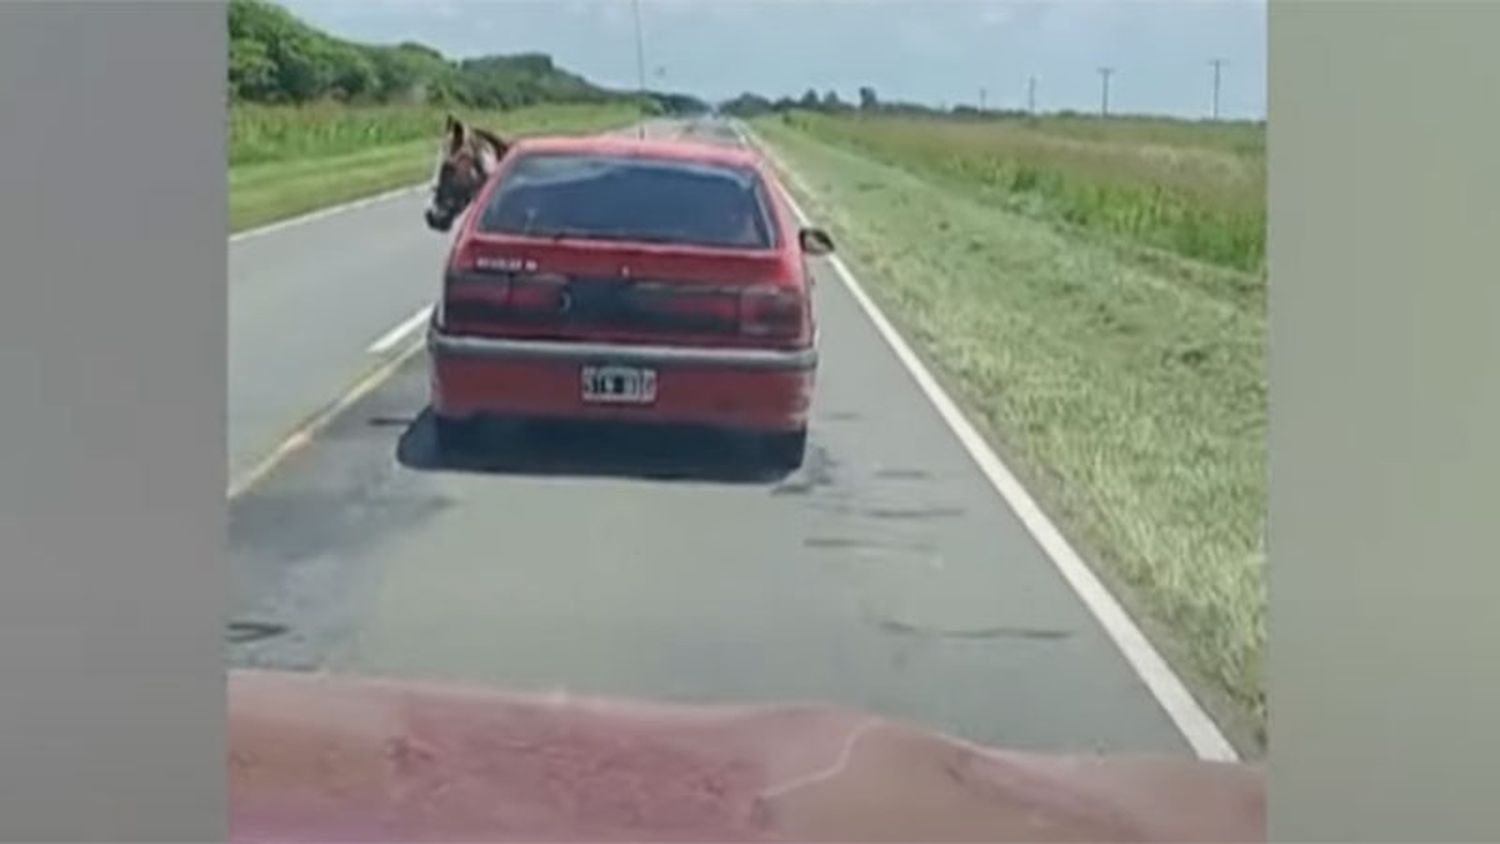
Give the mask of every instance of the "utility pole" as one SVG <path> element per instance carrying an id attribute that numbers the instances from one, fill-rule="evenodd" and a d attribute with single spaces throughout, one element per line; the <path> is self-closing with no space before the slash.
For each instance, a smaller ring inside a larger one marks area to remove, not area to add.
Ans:
<path id="1" fill-rule="evenodd" d="M 1036 76 L 1033 75 L 1028 78 L 1028 112 L 1034 115 L 1036 108 Z"/>
<path id="2" fill-rule="evenodd" d="M 1216 121 L 1220 118 L 1220 90 L 1221 68 L 1225 63 L 1225 60 L 1216 58 L 1210 61 L 1213 68 L 1212 119 Z"/>
<path id="3" fill-rule="evenodd" d="M 1098 70 L 1101 76 L 1102 85 L 1101 94 L 1101 116 L 1107 116 L 1109 103 L 1109 80 L 1115 69 L 1107 67 L 1103 67 Z"/>
<path id="4" fill-rule="evenodd" d="M 644 110 L 646 99 L 646 79 L 643 37 L 640 9 L 640 0 L 633 0 L 633 6 L 637 61 L 639 96 Z M 638 127 L 638 134 L 640 138 L 645 139 L 645 124 L 644 119 Z"/>
<path id="5" fill-rule="evenodd" d="M 986 110 L 987 96 L 987 91 L 983 86 L 979 90 L 979 110 L 982 112 Z"/>

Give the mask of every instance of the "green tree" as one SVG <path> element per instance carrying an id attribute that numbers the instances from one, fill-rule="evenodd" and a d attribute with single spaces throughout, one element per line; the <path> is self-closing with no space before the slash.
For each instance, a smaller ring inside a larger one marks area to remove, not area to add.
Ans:
<path id="1" fill-rule="evenodd" d="M 329 90 L 332 74 L 327 52 L 313 39 L 302 33 L 291 33 L 271 44 L 271 50 L 278 70 L 277 79 L 279 91 L 284 98 L 299 102 L 307 101 L 323 96 Z"/>
<path id="2" fill-rule="evenodd" d="M 769 112 L 773 104 L 762 96 L 747 92 L 721 105 L 721 110 L 725 113 L 733 116 L 750 117 Z"/>
<path id="3" fill-rule="evenodd" d="M 329 66 L 327 75 L 331 94 L 341 99 L 360 99 L 377 97 L 381 89 L 380 79 L 373 61 L 359 50 L 349 47 L 342 47 L 329 50 Z"/>
<path id="4" fill-rule="evenodd" d="M 556 66 L 549 55 L 537 53 L 451 61 L 432 48 L 412 41 L 386 47 L 339 40 L 306 24 L 281 7 L 265 0 L 230 0 L 227 19 L 230 38 L 228 79 L 231 97 L 258 102 L 305 102 L 322 98 L 376 102 L 424 100 L 452 105 L 504 108 L 540 102 L 604 102 L 630 99 L 635 95 L 606 90 Z"/>
<path id="5" fill-rule="evenodd" d="M 228 63 L 228 77 L 231 96 L 238 98 L 261 100 L 272 98 L 276 92 L 277 68 L 266 47 L 262 42 L 248 38 L 235 38 L 230 41 Z"/>

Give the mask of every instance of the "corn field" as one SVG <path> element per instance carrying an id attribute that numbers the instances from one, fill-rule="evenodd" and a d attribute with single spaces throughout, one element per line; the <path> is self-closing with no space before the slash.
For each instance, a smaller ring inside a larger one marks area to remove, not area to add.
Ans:
<path id="1" fill-rule="evenodd" d="M 449 109 L 426 105 L 386 105 L 362 107 L 333 103 L 292 106 L 235 103 L 229 111 L 229 166 L 343 155 L 380 147 L 439 138 Z M 558 104 L 526 107 L 508 111 L 477 111 L 457 109 L 452 112 L 461 118 L 501 133 L 526 134 L 556 130 L 585 131 L 628 122 L 635 113 L 633 105 Z"/>
<path id="2" fill-rule="evenodd" d="M 1046 214 L 1068 224 L 1096 230 L 1205 262 L 1253 272 L 1264 270 L 1266 230 L 1266 176 L 1263 126 L 1252 124 L 1198 124 L 1181 121 L 1069 118 L 1013 118 L 987 121 L 796 113 L 787 118 L 793 125 L 821 139 L 854 148 L 878 159 L 965 187 L 969 192 L 1012 208 Z"/>

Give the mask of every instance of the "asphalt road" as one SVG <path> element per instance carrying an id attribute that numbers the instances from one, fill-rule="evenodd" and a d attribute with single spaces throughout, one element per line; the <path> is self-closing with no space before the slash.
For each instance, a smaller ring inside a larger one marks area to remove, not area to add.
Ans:
<path id="1" fill-rule="evenodd" d="M 1020 747 L 1190 752 L 1187 742 L 1106 634 L 991 485 L 835 274 L 821 261 L 815 266 L 823 348 L 807 465 L 789 477 L 766 477 L 712 436 L 679 432 L 581 429 L 495 433 L 492 454 L 457 464 L 438 459 L 426 410 L 425 358 L 419 353 L 231 503 L 232 587 L 231 663 L 481 682 L 511 687 L 698 701 L 823 700 L 915 720 L 976 741 Z M 417 194 L 251 237 L 231 246 L 230 470 L 247 466 L 383 358 L 367 347 L 431 300 L 447 239 L 423 228 Z"/>

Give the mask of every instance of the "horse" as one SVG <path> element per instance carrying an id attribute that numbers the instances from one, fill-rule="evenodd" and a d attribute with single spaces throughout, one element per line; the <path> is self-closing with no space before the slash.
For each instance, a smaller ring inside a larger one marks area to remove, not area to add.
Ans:
<path id="1" fill-rule="evenodd" d="M 493 132 L 466 124 L 450 114 L 446 117 L 444 136 L 439 153 L 432 198 L 424 212 L 424 218 L 428 227 L 436 231 L 447 232 L 472 201 L 509 149 L 511 144 Z"/>

